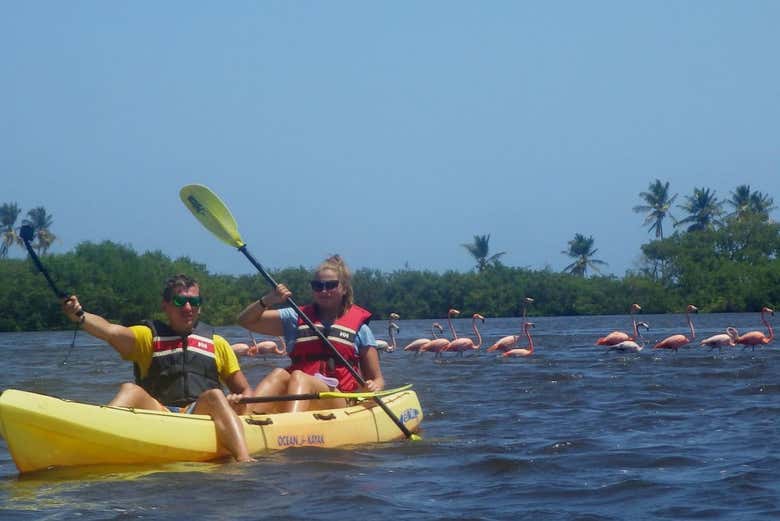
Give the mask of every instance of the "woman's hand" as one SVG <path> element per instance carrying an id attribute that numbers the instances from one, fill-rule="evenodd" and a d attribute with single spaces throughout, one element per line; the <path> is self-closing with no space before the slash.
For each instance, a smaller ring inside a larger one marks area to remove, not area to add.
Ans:
<path id="1" fill-rule="evenodd" d="M 270 292 L 263 296 L 261 300 L 267 306 L 273 306 L 285 302 L 292 296 L 292 292 L 283 284 L 278 284 L 274 290 Z"/>
<path id="2" fill-rule="evenodd" d="M 375 392 L 380 391 L 384 389 L 384 378 L 379 378 L 377 379 L 370 379 L 365 381 L 365 385 L 361 388 L 363 392 Z"/>

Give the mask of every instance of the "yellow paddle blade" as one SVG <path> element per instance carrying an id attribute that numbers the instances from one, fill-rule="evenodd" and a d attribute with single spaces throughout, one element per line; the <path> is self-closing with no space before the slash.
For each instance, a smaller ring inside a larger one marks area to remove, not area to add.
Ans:
<path id="1" fill-rule="evenodd" d="M 227 207 L 219 197 L 206 186 L 197 184 L 191 184 L 183 187 L 180 191 L 180 198 L 191 212 L 206 229 L 210 231 L 220 240 L 239 249 L 245 245 L 239 234 L 236 221 Z"/>
<path id="2" fill-rule="evenodd" d="M 400 387 L 381 391 L 367 392 L 351 392 L 329 391 L 318 393 L 320 398 L 342 398 L 363 399 L 367 399 L 375 397 L 379 397 L 397 393 L 410 389 L 413 384 L 407 384 Z"/>

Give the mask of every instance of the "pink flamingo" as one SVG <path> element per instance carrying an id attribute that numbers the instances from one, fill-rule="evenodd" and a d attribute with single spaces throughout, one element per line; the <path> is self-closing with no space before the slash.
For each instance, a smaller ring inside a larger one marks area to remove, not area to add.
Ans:
<path id="1" fill-rule="evenodd" d="M 745 346 L 745 347 L 750 346 L 754 349 L 756 345 L 765 345 L 771 343 L 774 338 L 774 331 L 771 325 L 764 316 L 768 313 L 774 316 L 774 310 L 768 307 L 763 307 L 761 311 L 761 319 L 765 326 L 767 327 L 769 334 L 768 336 L 759 331 L 751 331 L 742 335 L 737 338 L 736 343 Z"/>
<path id="2" fill-rule="evenodd" d="M 450 342 L 447 338 L 439 338 L 437 332 L 432 329 L 432 333 L 434 337 L 431 341 L 421 347 L 420 350 L 422 352 L 428 352 L 428 351 L 436 353 L 436 356 L 439 356 L 442 351 L 446 349 Z M 443 327 L 438 323 L 434 323 L 432 328 L 438 329 L 438 333 L 443 333 Z"/>
<path id="3" fill-rule="evenodd" d="M 434 339 L 429 341 L 425 344 L 423 346 L 426 351 L 434 352 L 436 357 L 440 356 L 443 351 L 446 350 L 450 343 L 450 341 L 445 338 L 438 338 L 436 334 L 432 331 Z M 448 310 L 447 318 L 449 327 L 453 335 L 453 338 L 458 338 L 451 319 L 451 317 L 460 315 L 460 310 L 452 308 Z M 439 331 L 443 333 L 443 329 L 440 324 L 436 323 L 440 327 Z"/>
<path id="4" fill-rule="evenodd" d="M 234 352 L 236 356 L 253 356 L 256 354 L 256 350 L 250 355 L 249 352 L 252 348 L 249 344 L 241 342 L 243 343 L 239 343 L 231 344 L 231 347 Z"/>
<path id="5" fill-rule="evenodd" d="M 630 340 L 634 341 L 639 338 L 636 320 L 634 317 L 635 313 L 641 310 L 641 307 L 635 303 L 631 305 L 630 310 L 634 335 L 633 337 L 627 333 L 620 331 L 614 331 L 605 336 L 598 339 L 595 345 L 613 345 L 621 342 Z"/>
<path id="6" fill-rule="evenodd" d="M 635 352 L 639 352 L 644 349 L 645 343 L 644 336 L 643 338 L 638 328 L 643 327 L 647 330 L 649 330 L 649 325 L 645 322 L 637 322 L 636 327 L 637 339 L 625 340 L 615 344 L 607 346 L 607 351 Z M 641 343 L 636 341 L 641 339 Z"/>
<path id="7" fill-rule="evenodd" d="M 249 345 L 245 343 L 240 343 L 232 344 L 231 347 L 237 356 L 251 356 L 262 355 L 264 356 L 269 354 L 278 355 L 286 355 L 287 353 L 285 341 L 283 337 L 278 337 L 281 347 L 275 342 L 270 340 L 266 340 L 259 342 L 252 336 L 253 345 Z"/>
<path id="8" fill-rule="evenodd" d="M 697 307 L 693 305 L 688 305 L 686 309 L 686 316 L 691 335 L 690 339 L 682 334 L 678 334 L 670 336 L 659 342 L 654 345 L 654 349 L 672 349 L 676 351 L 681 347 L 688 345 L 695 339 L 695 331 L 692 320 L 690 316 L 690 313 L 699 311 Z"/>
<path id="9" fill-rule="evenodd" d="M 386 340 L 376 340 L 377 343 L 376 348 L 386 352 L 392 352 L 397 348 L 395 332 L 400 331 L 400 328 L 396 322 L 401 317 L 395 313 L 389 313 L 388 334 L 390 340 L 389 344 Z"/>
<path id="10" fill-rule="evenodd" d="M 404 347 L 403 351 L 417 352 L 421 352 L 421 347 L 431 342 L 431 338 L 419 338 L 410 343 Z M 440 333 L 443 329 L 439 323 L 435 322 L 432 325 L 432 335 L 435 339 L 437 338 L 435 330 L 438 329 Z"/>
<path id="11" fill-rule="evenodd" d="M 505 352 L 511 349 L 516 348 L 521 336 L 521 334 L 504 336 L 492 345 L 485 351 L 490 352 L 498 350 L 499 351 Z M 533 303 L 534 299 L 528 297 L 523 298 L 522 314 L 523 322 L 523 327 L 527 320 L 526 308 L 527 304 Z"/>
<path id="12" fill-rule="evenodd" d="M 523 325 L 523 329 L 526 336 L 528 340 L 528 346 L 525 348 L 515 348 L 505 351 L 502 355 L 502 357 L 512 357 L 529 356 L 534 353 L 534 346 L 532 338 L 530 334 L 529 328 L 535 327 L 535 324 L 530 322 L 525 322 Z"/>
<path id="13" fill-rule="evenodd" d="M 463 352 L 471 350 L 478 350 L 481 346 L 482 342 L 482 338 L 477 326 L 477 320 L 481 320 L 484 324 L 485 319 L 481 314 L 475 313 L 472 317 L 472 327 L 478 342 L 476 343 L 470 338 L 466 337 L 456 338 L 453 327 L 453 334 L 455 337 L 443 351 L 448 351 L 458 352 L 462 355 Z"/>
<path id="14" fill-rule="evenodd" d="M 720 350 L 724 347 L 735 347 L 739 334 L 737 329 L 733 327 L 728 327 L 725 333 L 717 334 L 701 340 L 700 345 L 710 347 L 710 351 L 716 347 Z"/>

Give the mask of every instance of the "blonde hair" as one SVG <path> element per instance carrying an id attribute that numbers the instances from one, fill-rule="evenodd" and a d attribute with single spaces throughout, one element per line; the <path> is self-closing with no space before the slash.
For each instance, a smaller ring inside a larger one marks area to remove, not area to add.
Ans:
<path id="1" fill-rule="evenodd" d="M 343 259 L 339 254 L 333 254 L 322 262 L 314 271 L 315 276 L 326 270 L 333 270 L 337 275 L 340 285 L 344 291 L 344 296 L 342 302 L 342 308 L 339 315 L 341 315 L 353 305 L 354 301 L 353 289 L 351 283 L 351 273 Z"/>

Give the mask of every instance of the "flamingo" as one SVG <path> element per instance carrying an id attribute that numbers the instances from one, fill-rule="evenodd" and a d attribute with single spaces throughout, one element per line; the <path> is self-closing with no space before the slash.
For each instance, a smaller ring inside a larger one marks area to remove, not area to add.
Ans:
<path id="1" fill-rule="evenodd" d="M 737 329 L 733 327 L 727 327 L 726 333 L 716 334 L 700 341 L 700 345 L 710 347 L 710 351 L 716 347 L 720 350 L 724 347 L 734 347 L 738 338 L 739 334 Z"/>
<path id="2" fill-rule="evenodd" d="M 670 336 L 659 342 L 654 345 L 653 349 L 672 349 L 676 351 L 681 347 L 686 346 L 692 342 L 695 338 L 695 331 L 692 320 L 690 316 L 690 313 L 698 312 L 698 307 L 689 304 L 686 309 L 686 317 L 691 334 L 691 339 L 682 334 L 678 334 Z"/>
<path id="3" fill-rule="evenodd" d="M 434 338 L 429 342 L 420 348 L 420 352 L 425 352 L 429 351 L 437 354 L 434 356 L 439 356 L 442 351 L 446 349 L 450 342 L 447 338 L 439 338 L 436 329 L 438 330 L 438 333 L 443 333 L 443 327 L 438 323 L 434 323 L 432 327 L 432 334 Z"/>
<path id="4" fill-rule="evenodd" d="M 617 344 L 624 341 L 636 341 L 639 337 L 637 329 L 637 324 L 634 315 L 637 311 L 641 311 L 641 306 L 635 303 L 631 305 L 630 310 L 634 335 L 633 337 L 627 333 L 620 331 L 614 331 L 605 336 L 598 339 L 595 345 L 608 345 L 606 346 Z"/>
<path id="5" fill-rule="evenodd" d="M 274 354 L 275 355 L 286 355 L 287 353 L 285 341 L 283 337 L 278 337 L 281 347 L 276 342 L 269 340 L 265 340 L 258 343 L 252 335 L 252 345 L 245 343 L 240 343 L 232 344 L 231 347 L 237 356 L 250 356 Z"/>
<path id="6" fill-rule="evenodd" d="M 434 352 L 436 357 L 440 356 L 442 352 L 449 347 L 450 341 L 445 338 L 439 338 L 432 328 L 432 334 L 435 338 L 426 342 L 420 349 L 421 352 L 425 351 Z M 458 309 L 450 308 L 448 312 L 447 318 L 449 326 L 454 338 L 458 338 L 451 319 L 452 316 L 457 316 L 461 313 Z M 438 326 L 439 332 L 443 334 L 443 329 L 440 324 L 434 322 L 434 326 Z"/>
<path id="7" fill-rule="evenodd" d="M 745 347 L 750 346 L 754 349 L 756 345 L 765 345 L 771 343 L 774 338 L 774 331 L 771 325 L 764 316 L 768 313 L 774 316 L 774 310 L 768 307 L 763 307 L 761 311 L 761 319 L 765 326 L 767 327 L 769 334 L 768 336 L 759 331 L 751 331 L 740 336 L 736 339 L 736 343 L 745 346 Z"/>
<path id="8" fill-rule="evenodd" d="M 467 337 L 454 338 L 444 350 L 449 351 L 458 352 L 462 355 L 463 351 L 474 350 L 478 350 L 482 343 L 482 338 L 477 326 L 477 320 L 481 320 L 484 324 L 485 318 L 480 314 L 476 313 L 472 315 L 472 327 L 477 339 L 476 345 L 473 340 Z"/>
<path id="9" fill-rule="evenodd" d="M 616 344 L 607 346 L 607 351 L 635 352 L 639 352 L 645 347 L 645 342 L 638 328 L 643 327 L 647 330 L 649 330 L 649 325 L 645 322 L 636 322 L 637 332 L 637 338 L 633 340 L 625 340 Z M 641 340 L 641 344 L 635 340 Z"/>
<path id="10" fill-rule="evenodd" d="M 515 335 L 511 335 L 503 337 L 485 350 L 489 352 L 498 350 L 499 351 L 505 352 L 511 349 L 516 348 L 522 334 Z M 526 296 L 523 300 L 522 312 L 523 322 L 523 328 L 527 320 L 526 309 L 527 304 L 533 303 L 534 299 Z"/>
<path id="11" fill-rule="evenodd" d="M 524 322 L 523 327 L 524 332 L 528 340 L 528 346 L 525 348 L 515 348 L 505 351 L 502 355 L 502 357 L 512 357 L 529 356 L 534 353 L 534 346 L 532 338 L 530 334 L 529 328 L 535 327 L 535 324 L 530 322 Z"/>
<path id="12" fill-rule="evenodd" d="M 404 347 L 403 351 L 420 352 L 421 347 L 431 342 L 431 338 L 419 338 L 410 343 Z M 437 322 L 432 323 L 432 335 L 435 339 L 437 338 L 435 330 L 438 329 L 440 333 L 443 329 L 442 326 Z"/>
<path id="13" fill-rule="evenodd" d="M 254 356 L 256 352 L 250 355 L 248 351 L 252 348 L 249 344 L 241 342 L 239 343 L 231 344 L 231 347 L 234 352 L 236 356 Z"/>
<path id="14" fill-rule="evenodd" d="M 400 331 L 400 328 L 396 322 L 401 317 L 395 313 L 389 313 L 388 334 L 390 340 L 389 344 L 387 341 L 378 339 L 376 347 L 378 350 L 382 350 L 386 352 L 393 352 L 397 346 L 396 345 L 396 332 Z"/>

